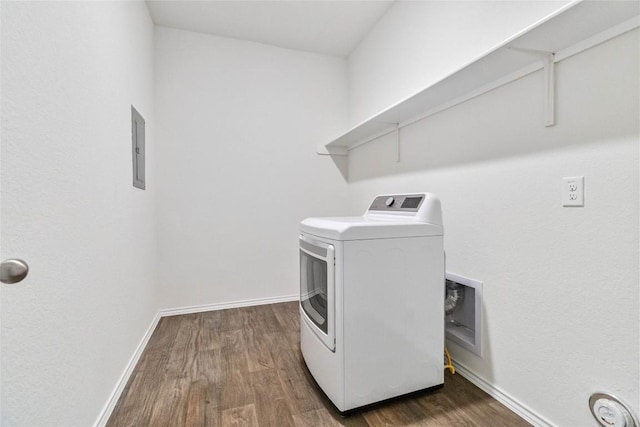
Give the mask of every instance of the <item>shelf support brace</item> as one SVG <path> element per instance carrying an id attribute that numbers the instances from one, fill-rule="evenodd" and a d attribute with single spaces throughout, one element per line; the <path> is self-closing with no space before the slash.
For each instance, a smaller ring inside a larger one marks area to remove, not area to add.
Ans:
<path id="1" fill-rule="evenodd" d="M 381 134 L 376 135 L 376 137 L 385 135 L 393 132 L 395 133 L 396 141 L 396 162 L 400 162 L 401 157 L 400 136 L 400 130 L 401 128 L 400 123 L 393 123 L 385 122 L 385 123 L 393 126 L 383 133 Z"/>
<path id="2" fill-rule="evenodd" d="M 400 162 L 400 153 L 401 155 L 400 146 L 400 128 L 399 123 L 395 123 L 396 146 L 396 162 Z"/>
<path id="3" fill-rule="evenodd" d="M 323 145 L 319 145 L 316 150 L 317 155 L 339 156 L 348 156 L 348 152 L 346 148 L 344 147 L 332 147 Z"/>
<path id="4" fill-rule="evenodd" d="M 537 56 L 543 60 L 543 69 L 545 81 L 545 126 L 548 127 L 555 125 L 555 53 L 551 52 L 515 47 L 508 47 L 510 49 Z"/>
<path id="5" fill-rule="evenodd" d="M 547 53 L 544 57 L 544 67 L 546 91 L 545 98 L 545 126 L 548 127 L 555 125 L 555 57 L 554 53 Z"/>

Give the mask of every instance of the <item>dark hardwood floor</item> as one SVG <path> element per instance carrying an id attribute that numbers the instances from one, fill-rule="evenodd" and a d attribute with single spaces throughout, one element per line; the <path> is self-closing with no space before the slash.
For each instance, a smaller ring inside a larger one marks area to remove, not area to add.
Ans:
<path id="1" fill-rule="evenodd" d="M 402 398 L 342 417 L 318 387 L 304 365 L 299 348 L 299 321 L 297 303 L 292 302 L 161 318 L 147 346 L 108 422 L 108 426 L 387 426 L 477 426 L 506 427 L 529 426 L 525 421 L 459 375 L 445 374 L 445 386 L 438 391 Z"/>

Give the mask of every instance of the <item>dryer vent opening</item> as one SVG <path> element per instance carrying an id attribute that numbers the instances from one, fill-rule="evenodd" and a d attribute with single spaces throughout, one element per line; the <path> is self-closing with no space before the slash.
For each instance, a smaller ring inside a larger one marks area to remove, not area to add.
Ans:
<path id="1" fill-rule="evenodd" d="M 461 307 L 464 300 L 465 290 L 464 286 L 460 284 L 450 280 L 446 280 L 446 286 L 445 309 L 445 315 L 449 315 Z"/>

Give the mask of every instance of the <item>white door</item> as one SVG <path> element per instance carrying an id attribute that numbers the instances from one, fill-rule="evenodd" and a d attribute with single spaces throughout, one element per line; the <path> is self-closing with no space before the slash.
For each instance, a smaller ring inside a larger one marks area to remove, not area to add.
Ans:
<path id="1" fill-rule="evenodd" d="M 94 426 L 158 310 L 155 262 L 157 252 L 154 179 L 146 179 L 146 190 L 132 186 L 132 105 L 146 121 L 148 155 L 153 155 L 153 25 L 144 2 L 1 2 L 0 136 L 0 260 L 19 257 L 29 262 L 29 275 L 18 285 L 0 285 L 1 380 L 0 417 L 3 426 Z M 147 177 L 153 177 L 153 162 L 148 156 Z"/>

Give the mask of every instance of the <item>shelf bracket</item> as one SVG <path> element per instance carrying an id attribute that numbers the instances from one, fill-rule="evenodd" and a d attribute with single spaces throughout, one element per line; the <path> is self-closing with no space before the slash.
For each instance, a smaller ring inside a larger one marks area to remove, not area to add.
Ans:
<path id="1" fill-rule="evenodd" d="M 515 47 L 511 46 L 509 49 L 537 56 L 543 60 L 543 69 L 545 81 L 545 126 L 548 127 L 555 125 L 555 53 L 551 52 Z"/>
<path id="2" fill-rule="evenodd" d="M 348 152 L 346 148 L 344 147 L 334 147 L 323 145 L 318 145 L 316 151 L 318 155 L 341 156 L 347 156 Z"/>
<path id="3" fill-rule="evenodd" d="M 546 92 L 545 97 L 545 126 L 548 127 L 555 125 L 555 53 L 547 53 L 544 57 L 544 68 Z"/>
<path id="4" fill-rule="evenodd" d="M 399 123 L 394 123 L 395 127 L 396 143 L 396 162 L 400 162 L 400 127 Z"/>
<path id="5" fill-rule="evenodd" d="M 396 162 L 400 162 L 401 157 L 400 153 L 400 130 L 401 128 L 400 123 L 391 123 L 387 122 L 387 124 L 394 126 L 387 131 L 382 135 L 387 134 L 393 132 L 395 133 L 396 141 Z"/>

